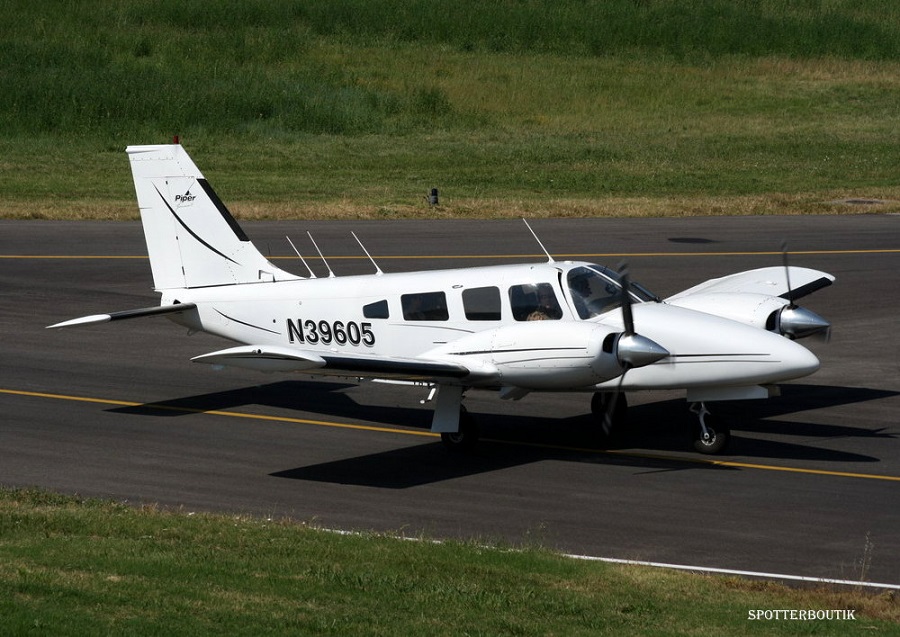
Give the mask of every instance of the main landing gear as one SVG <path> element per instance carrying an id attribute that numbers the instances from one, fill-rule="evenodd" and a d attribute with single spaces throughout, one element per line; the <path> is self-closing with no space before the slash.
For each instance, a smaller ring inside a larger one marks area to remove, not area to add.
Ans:
<path id="1" fill-rule="evenodd" d="M 456 453 L 471 453 L 477 444 L 480 434 L 480 429 L 476 421 L 468 412 L 464 406 L 460 405 L 459 416 L 459 428 L 457 432 L 445 432 L 441 433 L 441 440 L 445 447 L 449 450 Z"/>

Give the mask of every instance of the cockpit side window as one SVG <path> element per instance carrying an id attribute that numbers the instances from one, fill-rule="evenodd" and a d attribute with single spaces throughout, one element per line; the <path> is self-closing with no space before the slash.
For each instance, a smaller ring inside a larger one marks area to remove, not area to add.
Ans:
<path id="1" fill-rule="evenodd" d="M 546 282 L 545 283 L 531 284 L 514 285 L 509 288 L 509 296 L 513 315 L 516 321 L 544 320 L 557 320 L 562 318 L 562 312 L 551 284 Z"/>
<path id="2" fill-rule="evenodd" d="M 585 267 L 578 267 L 569 271 L 567 275 L 567 281 L 570 293 L 578 316 L 582 319 L 587 319 L 620 307 L 622 302 L 621 293 L 621 286 L 611 278 L 603 275 L 591 268 Z"/>

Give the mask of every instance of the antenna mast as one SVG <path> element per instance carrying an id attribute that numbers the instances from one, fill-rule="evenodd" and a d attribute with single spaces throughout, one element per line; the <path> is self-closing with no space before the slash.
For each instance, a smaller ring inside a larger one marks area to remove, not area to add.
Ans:
<path id="1" fill-rule="evenodd" d="M 383 275 L 383 272 L 372 257 L 361 241 L 358 237 L 355 232 L 351 231 L 351 234 L 360 246 L 375 268 L 376 270 L 376 275 Z"/>
<path id="2" fill-rule="evenodd" d="M 548 263 L 555 263 L 555 261 L 547 250 L 531 227 L 528 223 L 527 220 L 523 218 L 522 220 L 542 250 L 548 258 Z"/>
<path id="3" fill-rule="evenodd" d="M 311 279 L 317 278 L 299 251 L 295 246 L 289 236 L 286 236 L 287 241 L 288 241 L 292 248 L 308 271 Z"/>
<path id="4" fill-rule="evenodd" d="M 329 278 L 335 278 L 335 275 L 331 269 L 327 261 L 309 231 L 307 231 L 307 234 L 317 251 L 320 257 L 325 265 L 327 269 L 329 274 Z"/>

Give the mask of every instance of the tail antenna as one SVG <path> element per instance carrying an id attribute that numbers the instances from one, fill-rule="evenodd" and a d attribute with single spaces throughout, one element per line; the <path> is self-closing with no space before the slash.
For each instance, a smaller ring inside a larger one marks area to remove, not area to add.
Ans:
<path id="1" fill-rule="evenodd" d="M 548 258 L 548 263 L 555 263 L 555 261 L 540 240 L 537 235 L 528 223 L 526 219 L 523 218 L 522 220 L 525 224 L 542 250 Z"/>
<path id="2" fill-rule="evenodd" d="M 292 248 L 308 271 L 311 279 L 317 278 L 299 251 L 295 246 L 289 236 L 286 236 L 286 238 Z"/>
<path id="3" fill-rule="evenodd" d="M 377 276 L 383 275 L 383 272 L 358 237 L 355 232 L 351 231 L 351 234 L 360 246 L 375 268 Z"/>
<path id="4" fill-rule="evenodd" d="M 317 251 L 320 257 L 325 265 L 327 269 L 329 274 L 329 278 L 335 278 L 335 275 L 321 251 L 309 231 L 307 231 L 307 234 Z"/>

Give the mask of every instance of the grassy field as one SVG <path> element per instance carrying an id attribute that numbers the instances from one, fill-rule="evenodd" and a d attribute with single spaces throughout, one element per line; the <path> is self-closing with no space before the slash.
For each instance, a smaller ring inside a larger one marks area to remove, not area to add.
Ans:
<path id="1" fill-rule="evenodd" d="M 341 635 L 732 635 L 787 634 L 846 635 L 899 634 L 900 606 L 892 595 L 847 590 L 797 590 L 775 584 L 571 560 L 538 548 L 492 547 L 471 543 L 406 542 L 381 536 L 345 536 L 316 530 L 294 522 L 164 511 L 28 491 L 0 490 L 0 614 L 5 634 L 275 635 L 294 634 Z M 750 610 L 854 610 L 854 620 L 799 621 L 749 620 Z"/>
<path id="2" fill-rule="evenodd" d="M 239 217 L 305 217 L 758 214 L 900 210 L 900 6 L 888 0 L 783 3 L 668 0 L 486 3 L 437 1 L 201 2 L 98 0 L 84 4 L 17 2 L 0 16 L 0 213 L 4 217 L 134 218 L 136 214 L 124 145 L 167 142 L 176 133 Z M 434 186 L 442 190 L 442 207 L 428 209 L 423 196 Z M 884 204 L 853 206 L 834 202 L 849 199 L 885 200 Z"/>

